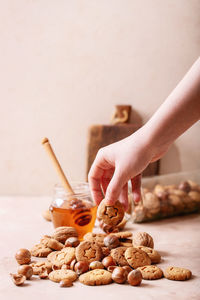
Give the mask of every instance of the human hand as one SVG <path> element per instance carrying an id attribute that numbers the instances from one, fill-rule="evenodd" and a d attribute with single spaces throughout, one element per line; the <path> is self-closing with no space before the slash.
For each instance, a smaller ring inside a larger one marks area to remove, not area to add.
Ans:
<path id="1" fill-rule="evenodd" d="M 103 148 L 99 151 L 94 161 L 89 173 L 89 182 L 92 194 L 97 204 L 103 199 L 102 190 L 103 190 L 107 203 L 112 205 L 118 198 L 127 210 L 128 204 L 128 181 L 131 180 L 133 193 L 135 197 L 135 201 L 138 201 L 140 197 L 140 185 L 141 177 L 140 175 L 150 162 L 156 161 L 165 153 L 176 138 L 200 119 L 200 57 L 194 64 L 184 78 L 145 125 L 136 132 L 127 138 Z"/>
<path id="2" fill-rule="evenodd" d="M 144 129 L 142 128 L 127 138 L 100 149 L 93 163 L 88 176 L 90 186 L 93 197 L 96 203 L 99 204 L 103 198 L 102 190 L 104 194 L 106 201 L 109 205 L 113 205 L 118 199 L 123 205 L 126 210 L 128 207 L 128 181 L 131 180 L 132 189 L 134 197 L 134 201 L 139 202 L 141 195 L 140 196 L 141 174 L 142 172 L 152 160 L 157 160 L 161 154 L 157 153 L 157 156 L 151 147 Z"/>

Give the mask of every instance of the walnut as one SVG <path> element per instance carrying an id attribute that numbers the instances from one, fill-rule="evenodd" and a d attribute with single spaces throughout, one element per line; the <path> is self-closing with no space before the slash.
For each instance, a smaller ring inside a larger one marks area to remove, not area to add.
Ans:
<path id="1" fill-rule="evenodd" d="M 147 233 L 145 232 L 139 232 L 133 235 L 132 243 L 133 241 L 133 246 L 143 246 L 153 248 L 154 246 L 153 238 Z"/>
<path id="2" fill-rule="evenodd" d="M 53 238 L 62 243 L 65 243 L 66 239 L 68 239 L 70 237 L 78 237 L 78 234 L 75 228 L 73 227 L 61 226 L 63 227 L 57 227 L 54 232 L 52 236 L 52 238 Z"/>

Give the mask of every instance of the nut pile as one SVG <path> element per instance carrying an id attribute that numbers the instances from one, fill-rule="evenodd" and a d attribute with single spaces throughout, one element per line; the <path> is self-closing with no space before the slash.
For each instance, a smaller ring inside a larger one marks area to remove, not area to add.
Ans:
<path id="1" fill-rule="evenodd" d="M 75 229 L 71 227 L 58 227 L 51 236 L 46 235 L 41 238 L 40 243 L 36 244 L 31 250 L 23 249 L 18 250 L 15 257 L 19 265 L 17 274 L 10 274 L 14 283 L 18 286 L 23 284 L 25 280 L 30 280 L 33 275 L 38 276 L 42 279 L 49 279 L 54 282 L 59 283 L 60 287 L 69 287 L 73 286 L 73 282 L 79 279 L 80 282 L 87 285 L 99 285 L 108 284 L 114 281 L 119 284 L 128 283 L 133 286 L 139 286 L 143 279 L 149 280 L 158 279 L 164 277 L 174 280 L 185 280 L 191 278 L 191 272 L 186 269 L 171 267 L 167 268 L 164 273 L 157 265 L 161 260 L 159 252 L 153 249 L 154 245 L 153 239 L 148 233 L 142 232 L 138 232 L 132 236 L 132 233 L 127 231 L 108 234 L 103 234 L 87 233 L 84 237 L 83 241 L 79 242 L 77 233 Z M 37 257 L 44 257 L 44 259 L 39 261 L 31 261 L 32 256 Z"/>
<path id="2" fill-rule="evenodd" d="M 169 217 L 177 215 L 185 214 L 194 212 L 200 210 L 200 186 L 196 183 L 190 180 L 182 182 L 178 185 L 163 185 L 157 184 L 152 191 L 145 188 L 143 190 L 143 203 L 141 203 L 134 208 L 133 214 L 133 218 L 134 222 L 142 222 Z"/>

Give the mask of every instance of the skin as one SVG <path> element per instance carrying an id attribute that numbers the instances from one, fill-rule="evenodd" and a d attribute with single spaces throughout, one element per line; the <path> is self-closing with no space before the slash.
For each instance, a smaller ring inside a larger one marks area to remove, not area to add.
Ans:
<path id="1" fill-rule="evenodd" d="M 147 167 L 149 163 L 153 162 L 161 158 L 167 151 L 172 143 L 182 134 L 196 122 L 200 119 L 200 57 L 181 81 L 150 119 L 146 124 L 137 131 L 128 137 L 118 142 L 109 145 L 99 150 L 90 170 L 88 178 L 93 198 L 98 205 L 103 198 L 102 189 L 105 196 L 106 201 L 108 205 L 113 205 L 118 198 L 127 210 L 128 205 L 128 181 L 131 181 L 134 198 L 136 202 L 140 200 L 141 172 Z"/>

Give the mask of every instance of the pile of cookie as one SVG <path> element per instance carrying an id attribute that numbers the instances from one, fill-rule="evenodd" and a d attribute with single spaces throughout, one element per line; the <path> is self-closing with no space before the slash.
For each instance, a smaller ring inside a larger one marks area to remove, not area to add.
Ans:
<path id="1" fill-rule="evenodd" d="M 102 285 L 114 282 L 121 284 L 126 282 L 133 286 L 141 285 L 142 279 L 154 280 L 164 277 L 173 280 L 185 280 L 191 278 L 191 271 L 183 268 L 171 267 L 167 268 L 164 272 L 156 265 L 161 261 L 161 257 L 158 251 L 154 250 L 154 242 L 152 237 L 146 232 L 139 232 L 132 235 L 130 231 L 118 232 L 109 234 L 99 233 L 88 233 L 84 235 L 83 241 L 79 241 L 77 232 L 74 227 L 57 227 L 51 236 L 46 235 L 42 237 L 39 244 L 36 244 L 30 251 L 26 249 L 21 249 L 17 252 L 15 257 L 20 266 L 17 274 L 11 274 L 13 280 L 16 285 L 22 285 L 26 279 L 30 279 L 32 275 L 36 275 L 43 279 L 50 279 L 51 281 L 59 283 L 61 287 L 70 287 L 78 279 L 82 284 L 89 285 Z M 99 206 L 97 214 L 99 218 L 109 225 L 115 226 L 120 223 L 124 216 L 124 211 L 122 205 L 118 201 L 112 206 L 107 206 L 104 199 Z M 31 256 L 38 257 L 46 257 L 41 261 L 31 261 Z"/>
<path id="2" fill-rule="evenodd" d="M 141 222 L 150 221 L 163 218 L 170 217 L 178 215 L 192 213 L 200 210 L 200 186 L 196 183 L 190 180 L 182 182 L 178 185 L 165 185 L 157 184 L 152 190 L 145 188 L 142 189 L 143 193 L 143 201 L 134 207 L 133 216 L 134 222 Z"/>

